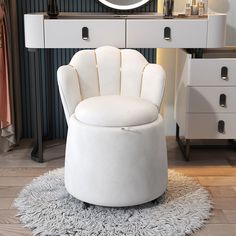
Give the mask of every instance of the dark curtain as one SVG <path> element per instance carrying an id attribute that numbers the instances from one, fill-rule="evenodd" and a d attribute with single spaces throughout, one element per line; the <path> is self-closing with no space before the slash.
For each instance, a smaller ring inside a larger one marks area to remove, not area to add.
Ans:
<path id="1" fill-rule="evenodd" d="M 1 35 L 0 41 L 1 53 L 1 73 L 0 80 L 1 78 L 0 86 L 1 84 L 0 97 L 1 101 L 0 111 L 1 117 L 0 144 L 0 151 L 8 151 L 13 146 L 18 143 L 19 139 L 21 135 L 21 105 L 20 82 L 19 53 L 18 42 L 17 19 L 16 0 L 0 0 L 1 14 L 0 13 Z"/>

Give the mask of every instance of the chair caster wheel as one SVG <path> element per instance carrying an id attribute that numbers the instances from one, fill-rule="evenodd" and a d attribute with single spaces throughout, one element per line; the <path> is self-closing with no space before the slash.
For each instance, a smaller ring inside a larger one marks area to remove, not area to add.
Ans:
<path id="1" fill-rule="evenodd" d="M 90 207 L 90 204 L 85 202 L 82 202 L 82 209 L 84 209 L 84 210 Z"/>
<path id="2" fill-rule="evenodd" d="M 159 198 L 157 198 L 153 200 L 150 202 L 153 204 L 158 204 L 159 202 Z"/>

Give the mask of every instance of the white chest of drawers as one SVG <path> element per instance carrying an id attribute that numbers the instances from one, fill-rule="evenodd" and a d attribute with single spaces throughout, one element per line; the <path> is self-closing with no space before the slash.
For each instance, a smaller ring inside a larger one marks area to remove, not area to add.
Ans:
<path id="1" fill-rule="evenodd" d="M 177 55 L 177 68 L 176 75 L 175 98 L 175 119 L 183 134 L 186 139 L 236 139 L 236 55 L 236 51 L 232 50 L 222 51 L 224 50 L 208 50 L 204 53 L 203 58 L 193 58 L 184 50 L 178 50 Z"/>

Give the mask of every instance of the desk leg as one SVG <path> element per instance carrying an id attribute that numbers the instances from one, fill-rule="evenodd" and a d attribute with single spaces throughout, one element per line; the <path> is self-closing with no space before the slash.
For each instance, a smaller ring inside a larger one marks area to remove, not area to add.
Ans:
<path id="1" fill-rule="evenodd" d="M 211 145 L 207 144 L 201 145 L 203 144 L 192 144 L 190 139 L 188 139 L 180 138 L 180 129 L 178 124 L 176 122 L 176 140 L 182 153 L 184 157 L 185 161 L 190 161 L 190 152 L 191 148 L 194 149 L 210 149 L 214 148 L 215 149 L 226 149 L 231 148 L 236 149 L 236 141 L 232 139 L 230 139 L 228 140 L 228 144 L 223 144 L 219 145 L 215 144 Z"/>
<path id="2" fill-rule="evenodd" d="M 32 110 L 32 118 L 33 132 L 34 144 L 33 149 L 31 153 L 31 159 L 38 162 L 42 163 L 44 161 L 43 158 L 43 141 L 42 126 L 43 128 L 42 119 L 42 100 L 41 96 L 42 92 L 42 84 L 40 73 L 41 64 L 39 58 L 39 54 L 38 49 L 32 49 L 34 50 L 29 50 L 30 54 L 30 62 L 32 66 L 32 68 L 36 68 L 31 70 L 31 88 Z"/>
<path id="3" fill-rule="evenodd" d="M 53 49 L 44 49 L 44 51 L 46 55 L 46 59 L 47 67 L 46 66 L 47 74 L 47 89 L 46 94 L 48 95 L 47 98 L 47 104 L 48 108 L 47 111 L 48 115 L 47 120 L 48 133 L 46 137 L 45 138 L 46 140 L 50 140 L 53 139 L 53 128 L 52 121 L 54 120 L 53 118 L 53 114 L 52 95 L 52 90 L 54 81 L 53 78 L 52 64 L 53 62 Z"/>
<path id="4" fill-rule="evenodd" d="M 185 161 L 189 161 L 190 159 L 190 139 L 186 139 L 184 142 L 180 137 L 180 129 L 178 124 L 176 122 L 176 140 L 184 157 Z"/>

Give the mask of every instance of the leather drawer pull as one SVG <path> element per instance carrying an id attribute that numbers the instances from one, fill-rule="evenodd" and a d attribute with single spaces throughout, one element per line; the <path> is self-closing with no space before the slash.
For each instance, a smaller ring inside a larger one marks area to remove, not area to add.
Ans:
<path id="1" fill-rule="evenodd" d="M 82 39 L 84 40 L 88 40 L 89 38 L 89 31 L 87 27 L 83 27 L 82 30 Z"/>
<path id="2" fill-rule="evenodd" d="M 225 94 L 221 94 L 220 97 L 219 101 L 219 105 L 222 107 L 226 107 L 226 95 Z"/>
<path id="3" fill-rule="evenodd" d="M 170 39 L 171 41 L 171 28 L 169 27 L 165 27 L 164 30 L 164 39 L 169 41 Z"/>
<path id="4" fill-rule="evenodd" d="M 221 119 L 218 123 L 218 132 L 220 133 L 224 133 L 225 131 L 225 122 L 222 120 Z"/>
<path id="5" fill-rule="evenodd" d="M 228 80 L 228 68 L 224 66 L 224 67 L 221 68 L 221 78 L 224 80 Z"/>

